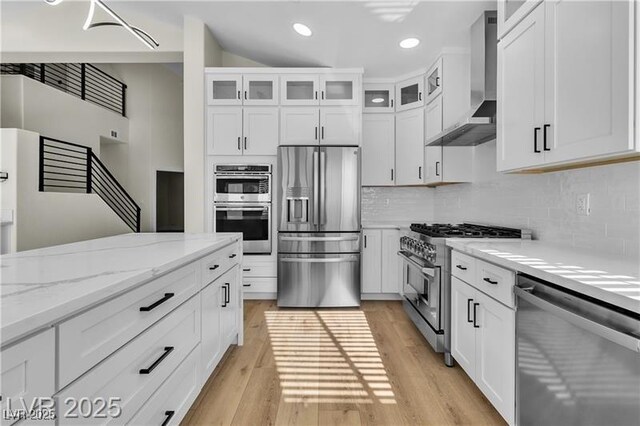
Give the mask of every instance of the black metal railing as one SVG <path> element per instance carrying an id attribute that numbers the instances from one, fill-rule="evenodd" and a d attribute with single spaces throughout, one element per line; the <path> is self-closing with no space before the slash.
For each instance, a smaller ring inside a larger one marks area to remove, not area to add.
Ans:
<path id="1" fill-rule="evenodd" d="M 111 209 L 135 232 L 140 232 L 140 217 L 141 209 L 108 169 L 93 152 L 91 148 L 85 146 L 40 136 L 39 191 L 86 193 L 94 193 L 100 196 Z"/>
<path id="2" fill-rule="evenodd" d="M 126 117 L 126 85 L 120 81 L 91 64 L 79 63 L 27 63 L 21 64 L 9 63 L 2 63 L 0 67 L 0 74 L 6 74 L 23 75 L 92 103 L 103 107 L 122 115 Z"/>

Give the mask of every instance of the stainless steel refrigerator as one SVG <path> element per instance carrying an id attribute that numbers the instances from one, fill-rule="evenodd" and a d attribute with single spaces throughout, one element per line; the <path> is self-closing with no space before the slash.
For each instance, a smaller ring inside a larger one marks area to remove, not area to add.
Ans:
<path id="1" fill-rule="evenodd" d="M 278 149 L 278 203 L 279 211 L 278 234 L 278 307 L 340 307 L 360 305 L 360 155 L 358 147 L 283 146 Z"/>

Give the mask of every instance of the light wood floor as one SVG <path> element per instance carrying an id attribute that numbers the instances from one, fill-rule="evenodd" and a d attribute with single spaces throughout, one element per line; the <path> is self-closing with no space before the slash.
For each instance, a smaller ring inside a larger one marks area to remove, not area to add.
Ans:
<path id="1" fill-rule="evenodd" d="M 443 363 L 441 354 L 435 354 L 405 314 L 400 302 L 363 302 L 361 309 L 297 310 L 278 310 L 274 301 L 245 301 L 245 344 L 241 347 L 232 347 L 209 380 L 182 424 L 249 425 L 427 425 L 470 424 L 503 425 L 504 421 L 459 366 L 448 368 Z"/>

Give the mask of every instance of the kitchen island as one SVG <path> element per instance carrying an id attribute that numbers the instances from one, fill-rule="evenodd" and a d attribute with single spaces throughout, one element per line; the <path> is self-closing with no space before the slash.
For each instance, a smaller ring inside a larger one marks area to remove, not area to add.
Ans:
<path id="1" fill-rule="evenodd" d="M 10 400 L 15 408 L 20 397 L 28 404 L 40 397 L 36 405 L 45 408 L 52 407 L 57 418 L 64 417 L 64 422 L 101 423 L 117 417 L 118 422 L 155 423 L 178 423 L 230 344 L 242 344 L 241 234 L 129 234 L 28 251 L 1 257 L 0 309 L 2 348 L 1 394 L 3 412 Z M 84 398 L 90 400 L 83 412 L 73 406 Z M 12 412 L 13 417 L 30 417 L 30 413 Z M 106 418 L 102 417 L 101 404 L 109 406 Z"/>

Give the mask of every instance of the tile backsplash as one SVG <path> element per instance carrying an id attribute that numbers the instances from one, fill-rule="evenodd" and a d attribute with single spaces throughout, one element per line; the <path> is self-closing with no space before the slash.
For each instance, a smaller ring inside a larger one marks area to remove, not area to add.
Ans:
<path id="1" fill-rule="evenodd" d="M 476 147 L 474 166 L 474 183 L 443 186 L 436 188 L 433 200 L 436 221 L 449 222 L 469 221 L 499 225 L 530 228 L 535 239 L 611 253 L 632 259 L 638 259 L 640 251 L 640 162 L 632 162 L 532 175 L 501 174 L 496 172 L 495 141 Z M 589 193 L 591 210 L 588 216 L 577 215 L 576 204 L 578 195 Z"/>
<path id="2" fill-rule="evenodd" d="M 426 187 L 362 187 L 362 222 L 396 222 L 400 224 L 408 222 L 430 222 L 434 220 L 434 190 Z"/>

